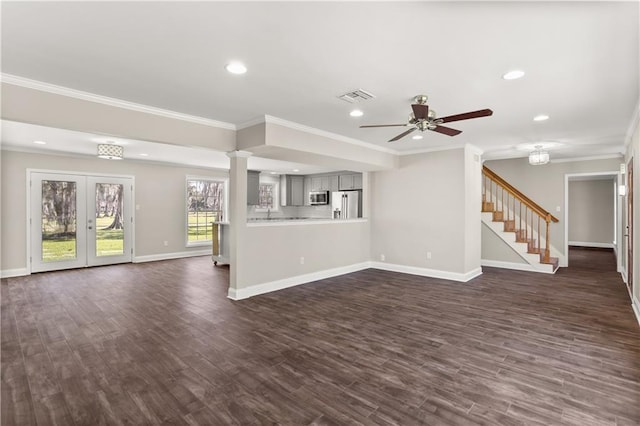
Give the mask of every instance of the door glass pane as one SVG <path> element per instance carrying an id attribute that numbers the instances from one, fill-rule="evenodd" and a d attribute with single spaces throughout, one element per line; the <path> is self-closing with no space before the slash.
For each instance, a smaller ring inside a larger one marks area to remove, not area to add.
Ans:
<path id="1" fill-rule="evenodd" d="M 95 220 L 96 232 L 96 256 L 111 256 L 124 254 L 124 239 L 123 200 L 124 186 L 121 184 L 97 183 L 95 200 L 96 204 L 96 216 Z"/>
<path id="2" fill-rule="evenodd" d="M 76 206 L 77 202 L 76 195 L 76 182 L 42 180 L 42 261 L 47 262 L 72 260 L 76 258 L 76 235 L 77 217 Z"/>

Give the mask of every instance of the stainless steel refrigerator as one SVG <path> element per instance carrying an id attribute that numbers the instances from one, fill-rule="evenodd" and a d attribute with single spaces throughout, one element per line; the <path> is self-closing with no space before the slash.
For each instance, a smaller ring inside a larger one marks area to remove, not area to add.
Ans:
<path id="1" fill-rule="evenodd" d="M 332 192 L 332 203 L 333 219 L 352 219 L 361 217 L 361 192 L 356 190 L 354 191 L 348 191 Z"/>

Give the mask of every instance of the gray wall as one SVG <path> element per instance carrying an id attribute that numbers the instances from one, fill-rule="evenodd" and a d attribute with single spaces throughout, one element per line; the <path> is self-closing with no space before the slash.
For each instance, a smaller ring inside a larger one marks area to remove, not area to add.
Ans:
<path id="1" fill-rule="evenodd" d="M 606 244 L 612 244 L 615 239 L 614 231 L 615 227 L 614 204 L 616 200 L 614 196 L 614 182 L 612 178 L 605 180 L 585 180 L 569 181 L 568 206 L 568 212 L 569 242 L 583 243 Z"/>
<path id="2" fill-rule="evenodd" d="M 482 240 L 481 247 L 481 254 L 482 260 L 488 260 L 512 263 L 526 264 L 527 262 L 520 256 L 506 243 L 483 223 L 481 230 L 481 236 Z"/>
<path id="3" fill-rule="evenodd" d="M 140 209 L 135 212 L 135 256 L 144 256 L 200 250 L 205 247 L 186 247 L 185 207 L 186 175 L 193 175 L 211 177 L 228 177 L 228 172 L 205 169 L 189 168 L 130 161 L 108 161 L 95 158 L 59 156 L 7 151 L 3 149 L 1 160 L 1 190 L 2 195 L 1 218 L 1 270 L 26 268 L 26 228 L 27 224 L 26 199 L 27 194 L 26 173 L 27 168 L 34 169 L 116 174 L 135 176 L 134 199 Z M 168 241 L 169 245 L 165 247 L 162 241 Z"/>
<path id="4" fill-rule="evenodd" d="M 527 158 L 513 159 L 486 161 L 484 164 L 534 201 L 550 212 L 559 219 L 559 223 L 552 223 L 550 229 L 550 242 L 560 253 L 564 254 L 565 248 L 564 198 L 565 174 L 618 171 L 622 158 L 617 158 L 598 160 L 562 162 L 554 162 L 541 166 L 529 166 Z M 555 210 L 558 205 L 561 211 Z"/>
<path id="5" fill-rule="evenodd" d="M 371 173 L 371 256 L 373 261 L 380 261 L 380 256 L 385 255 L 385 263 L 461 273 L 468 273 L 465 246 L 465 225 L 468 218 L 465 213 L 465 208 L 474 209 L 477 215 L 476 226 L 479 235 L 480 219 L 480 201 L 474 206 L 467 206 L 465 196 L 466 177 L 465 172 L 465 149 L 456 149 L 401 157 L 398 169 Z M 475 264 L 479 265 L 479 238 L 478 234 L 478 257 Z M 431 259 L 427 259 L 428 250 L 432 253 Z"/>

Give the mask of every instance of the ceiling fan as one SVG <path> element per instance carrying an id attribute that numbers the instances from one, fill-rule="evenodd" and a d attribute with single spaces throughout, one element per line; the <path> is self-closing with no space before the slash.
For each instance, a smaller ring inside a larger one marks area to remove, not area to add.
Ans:
<path id="1" fill-rule="evenodd" d="M 436 116 L 436 112 L 428 107 L 426 103 L 429 98 L 425 95 L 417 95 L 414 99 L 415 103 L 411 105 L 413 112 L 409 117 L 409 122 L 406 124 L 368 125 L 361 125 L 360 128 L 407 126 L 413 125 L 414 127 L 404 132 L 389 140 L 388 142 L 393 142 L 398 140 L 417 130 L 423 131 L 429 130 L 451 136 L 459 135 L 462 131 L 440 125 L 444 123 L 488 116 L 493 114 L 492 110 L 486 109 L 438 118 Z"/>

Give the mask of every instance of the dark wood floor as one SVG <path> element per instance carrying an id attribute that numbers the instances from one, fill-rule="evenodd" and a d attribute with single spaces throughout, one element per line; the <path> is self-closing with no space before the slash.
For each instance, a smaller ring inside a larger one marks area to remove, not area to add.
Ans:
<path id="1" fill-rule="evenodd" d="M 237 302 L 226 299 L 227 268 L 214 268 L 207 257 L 56 272 L 2 280 L 2 425 L 27 424 L 97 425 L 102 424 L 231 424 L 342 425 L 346 424 L 511 425 L 525 424 L 640 425 L 640 328 L 633 315 L 625 287 L 615 270 L 613 254 L 605 250 L 571 250 L 570 267 L 553 276 L 486 268 L 482 276 L 466 284 L 373 270 L 363 271 Z"/>

